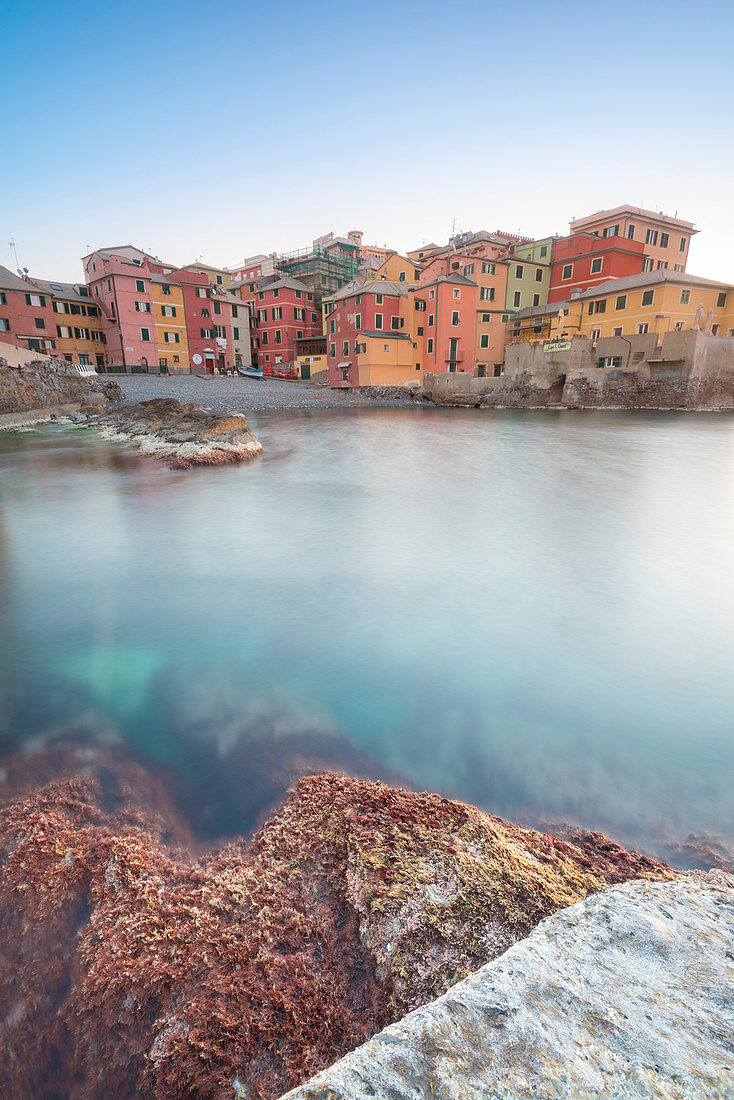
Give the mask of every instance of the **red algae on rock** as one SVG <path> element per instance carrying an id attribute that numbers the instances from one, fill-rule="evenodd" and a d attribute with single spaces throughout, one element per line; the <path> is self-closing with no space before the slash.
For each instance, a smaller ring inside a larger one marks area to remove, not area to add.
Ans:
<path id="1" fill-rule="evenodd" d="M 67 775 L 23 794 L 0 811 L 0 1020 L 0 1079 L 3 1095 L 45 1097 L 233 1097 L 272 1100 L 361 1043 L 409 1008 L 430 999 L 528 933 L 542 918 L 608 884 L 634 877 L 671 878 L 670 868 L 609 848 L 605 837 L 582 848 L 550 836 L 518 828 L 456 802 L 335 775 L 303 778 L 249 846 L 240 841 L 195 862 L 177 847 L 183 828 L 162 820 L 167 798 L 153 783 L 157 807 L 146 815 L 141 799 L 151 796 L 150 781 L 109 755 L 86 763 L 82 775 Z"/>

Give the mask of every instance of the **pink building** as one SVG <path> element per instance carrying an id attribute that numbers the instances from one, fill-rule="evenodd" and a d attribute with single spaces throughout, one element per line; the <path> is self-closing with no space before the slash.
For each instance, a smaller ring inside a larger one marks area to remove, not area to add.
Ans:
<path id="1" fill-rule="evenodd" d="M 159 370 L 151 280 L 151 274 L 170 274 L 173 268 L 131 246 L 123 246 L 115 249 L 101 249 L 83 258 L 85 277 L 93 298 L 100 308 L 107 340 L 106 355 L 106 369 L 130 369 L 135 371 Z"/>
<path id="2" fill-rule="evenodd" d="M 0 266 L 0 342 L 9 343 L 21 349 L 36 351 L 44 354 L 55 355 L 57 348 L 56 316 L 53 311 L 51 297 L 43 293 L 33 283 L 15 275 L 6 268 Z"/>

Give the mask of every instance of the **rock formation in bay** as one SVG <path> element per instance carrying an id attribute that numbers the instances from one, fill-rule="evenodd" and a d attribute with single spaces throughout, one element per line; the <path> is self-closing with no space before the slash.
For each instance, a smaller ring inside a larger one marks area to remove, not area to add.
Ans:
<path id="1" fill-rule="evenodd" d="M 22 367 L 10 367 L 4 359 L 0 357 L 0 414 L 36 414 L 43 410 L 57 410 L 61 413 L 66 410 L 88 406 L 99 408 L 108 402 L 121 400 L 123 395 L 119 385 L 113 380 L 103 381 L 96 377 L 84 377 L 72 370 L 62 361 L 38 361 Z"/>
<path id="2" fill-rule="evenodd" d="M 145 453 L 164 459 L 172 468 L 185 468 L 202 465 L 217 465 L 248 460 L 262 453 L 262 446 L 250 430 L 243 414 L 232 411 L 222 414 L 207 411 L 196 403 L 183 404 L 173 398 L 160 398 L 129 405 L 119 406 L 112 410 L 90 415 L 90 424 L 101 429 L 103 437 L 112 440 L 132 443 Z"/>

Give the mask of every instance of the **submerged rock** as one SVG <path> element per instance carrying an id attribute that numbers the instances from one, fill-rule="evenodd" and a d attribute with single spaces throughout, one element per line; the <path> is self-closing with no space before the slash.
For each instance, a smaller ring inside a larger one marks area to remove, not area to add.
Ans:
<path id="1" fill-rule="evenodd" d="M 196 860 L 180 848 L 187 835 L 160 776 L 148 777 L 115 746 L 83 750 L 76 769 L 67 745 L 56 762 L 62 776 L 30 791 L 19 756 L 8 762 L 6 791 L 20 795 L 0 810 L 0 1081 L 7 1096 L 213 1098 L 237 1096 L 271 1100 L 330 1064 L 411 1008 L 440 993 L 529 932 L 542 918 L 608 884 L 636 876 L 671 878 L 670 869 L 613 847 L 585 852 L 553 837 L 517 828 L 460 803 L 333 775 L 304 778 L 249 846 L 241 841 Z M 40 752 L 33 757 L 32 773 L 42 784 L 49 771 Z"/>
<path id="2" fill-rule="evenodd" d="M 425 1097 L 468 1100 L 547 1100 L 565 1097 L 657 1097 L 678 1100 L 734 1096 L 734 998 L 734 880 L 717 871 L 721 881 L 632 882 L 603 891 L 548 918 L 523 941 L 433 1002 L 411 1013 L 299 1089 L 288 1094 L 289 1100 L 385 1100 Z"/>
<path id="3" fill-rule="evenodd" d="M 222 414 L 206 411 L 200 405 L 192 403 L 183 405 L 175 399 L 161 398 L 121 407 L 90 418 L 92 424 L 101 427 L 103 436 L 111 440 L 131 442 L 147 454 L 166 459 L 173 468 L 186 468 L 198 465 L 215 465 L 252 459 L 262 452 L 262 446 L 250 430 L 243 414 L 232 412 Z"/>

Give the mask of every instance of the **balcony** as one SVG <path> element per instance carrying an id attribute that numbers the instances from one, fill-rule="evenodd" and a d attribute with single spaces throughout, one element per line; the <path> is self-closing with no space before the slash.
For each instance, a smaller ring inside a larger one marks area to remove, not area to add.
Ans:
<path id="1" fill-rule="evenodd" d="M 446 362 L 450 362 L 457 363 L 463 362 L 465 357 L 463 353 L 459 351 L 452 355 L 449 351 L 444 356 Z"/>

